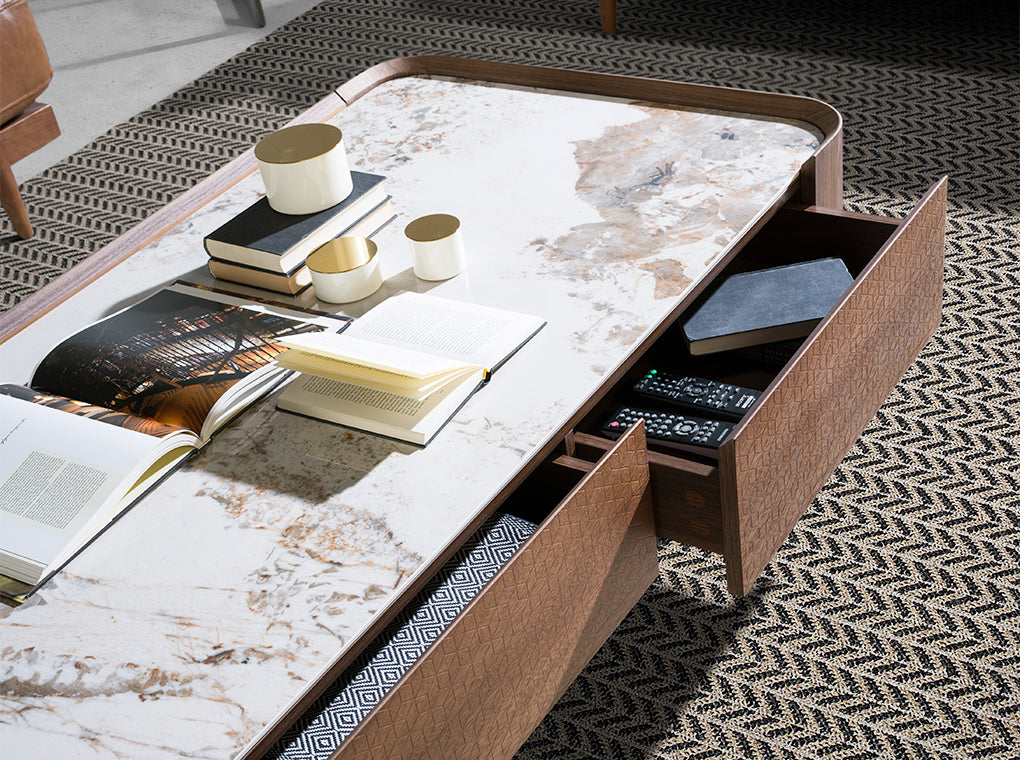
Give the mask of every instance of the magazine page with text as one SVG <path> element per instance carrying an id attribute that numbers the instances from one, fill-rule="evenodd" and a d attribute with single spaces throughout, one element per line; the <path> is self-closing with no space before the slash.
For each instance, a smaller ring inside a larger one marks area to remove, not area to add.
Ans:
<path id="1" fill-rule="evenodd" d="M 306 332 L 343 330 L 351 319 L 319 312 L 306 312 L 178 283 L 74 334 L 48 353 L 34 373 L 31 385 L 0 384 L 0 596 L 19 601 L 44 582 L 144 494 L 208 440 L 214 431 L 290 374 L 270 360 L 284 348 L 277 340 Z"/>

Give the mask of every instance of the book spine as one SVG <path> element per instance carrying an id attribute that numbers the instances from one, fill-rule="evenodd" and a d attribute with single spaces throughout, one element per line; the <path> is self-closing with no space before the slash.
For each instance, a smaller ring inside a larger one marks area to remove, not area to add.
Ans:
<path id="1" fill-rule="evenodd" d="M 207 266 L 213 277 L 217 279 L 290 295 L 296 295 L 308 288 L 311 282 L 310 272 L 303 262 L 291 272 L 283 273 L 251 264 L 224 260 L 211 256 Z M 372 237 L 384 228 L 397 217 L 388 198 L 342 233 L 348 235 L 361 235 Z"/>
<path id="2" fill-rule="evenodd" d="M 388 199 L 382 184 L 383 176 L 352 172 L 355 179 L 354 189 L 349 197 L 339 205 L 316 214 L 302 215 L 281 214 L 272 209 L 264 196 L 202 239 L 204 248 L 211 257 L 259 266 L 279 273 L 290 272 L 298 266 L 312 249 L 338 234 Z"/>

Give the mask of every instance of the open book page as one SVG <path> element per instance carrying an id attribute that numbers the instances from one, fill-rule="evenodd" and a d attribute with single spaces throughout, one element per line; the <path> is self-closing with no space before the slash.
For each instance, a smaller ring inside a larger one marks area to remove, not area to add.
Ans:
<path id="1" fill-rule="evenodd" d="M 378 343 L 360 338 L 317 333 L 280 340 L 289 349 L 277 356 L 276 361 L 280 366 L 296 371 L 355 382 L 381 390 L 421 399 L 431 394 L 446 384 L 483 367 L 448 358 L 401 347 Z"/>
<path id="2" fill-rule="evenodd" d="M 272 363 L 273 357 L 284 349 L 277 341 L 284 336 L 327 329 L 343 329 L 349 320 L 315 312 L 301 312 L 178 283 L 74 334 L 52 350 L 38 366 L 30 384 L 38 391 L 82 400 L 93 405 L 191 430 L 204 442 L 212 432 L 287 373 Z"/>
<path id="3" fill-rule="evenodd" d="M 495 370 L 546 324 L 539 318 L 498 309 L 408 292 L 390 298 L 353 323 L 343 334 L 334 336 L 297 336 L 285 342 L 294 349 L 276 359 L 283 366 L 303 372 L 278 398 L 278 408 L 425 445 Z"/>
<path id="4" fill-rule="evenodd" d="M 43 405 L 68 413 L 139 432 L 159 438 L 183 435 L 197 445 L 198 441 L 193 432 L 179 426 L 167 425 L 152 419 L 139 417 L 92 405 L 62 396 L 41 393 L 25 386 L 13 384 L 1 384 L 0 395 L 10 396 L 31 403 Z"/>
<path id="5" fill-rule="evenodd" d="M 353 323 L 345 336 L 365 339 L 375 343 L 407 348 L 426 353 L 455 359 L 493 371 L 543 327 L 544 321 L 538 317 L 480 305 L 411 292 L 405 292 L 386 300 Z"/>
<path id="6" fill-rule="evenodd" d="M 290 383 L 278 401 L 279 408 L 317 418 L 421 445 L 427 444 L 484 381 L 484 373 L 480 369 L 424 399 L 419 399 L 315 375 L 302 374 Z"/>
<path id="7" fill-rule="evenodd" d="M 89 417 L 70 414 L 53 407 L 0 394 L 0 573 L 34 584 L 50 569 L 60 565 L 125 507 L 139 490 L 147 487 L 193 449 L 194 436 L 186 432 L 157 437 L 114 424 L 105 424 Z"/>

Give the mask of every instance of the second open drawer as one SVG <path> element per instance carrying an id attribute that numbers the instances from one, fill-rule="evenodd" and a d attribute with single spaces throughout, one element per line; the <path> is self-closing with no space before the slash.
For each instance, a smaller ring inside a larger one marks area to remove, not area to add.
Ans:
<path id="1" fill-rule="evenodd" d="M 637 425 L 593 462 L 559 453 L 538 468 L 502 506 L 502 510 L 540 523 L 534 533 L 398 681 L 332 755 L 336 760 L 358 758 L 433 758 L 445 760 L 511 756 L 642 595 L 657 573 L 655 537 L 648 486 L 647 454 L 642 425 Z"/>
<path id="2" fill-rule="evenodd" d="M 730 356 L 688 357 L 675 327 L 665 332 L 593 409 L 572 439 L 576 450 L 590 456 L 613 445 L 598 434 L 600 423 L 622 403 L 634 381 L 652 367 L 715 379 L 762 390 L 762 396 L 720 446 L 716 456 L 671 454 L 650 442 L 649 465 L 657 534 L 723 554 L 730 593 L 745 594 L 940 323 L 946 200 L 946 180 L 939 181 L 903 220 L 812 208 L 784 207 L 756 234 L 718 276 L 828 256 L 842 257 L 855 281 L 834 308 L 786 360 L 773 364 Z"/>

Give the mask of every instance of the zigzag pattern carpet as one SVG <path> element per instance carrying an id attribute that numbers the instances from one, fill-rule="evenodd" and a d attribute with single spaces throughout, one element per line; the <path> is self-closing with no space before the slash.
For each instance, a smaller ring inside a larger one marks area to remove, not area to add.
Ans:
<path id="1" fill-rule="evenodd" d="M 841 110 L 845 118 L 846 205 L 853 210 L 901 216 L 941 174 L 951 175 L 944 322 L 747 598 L 727 596 L 718 557 L 669 542 L 660 545 L 661 576 L 518 754 L 519 759 L 679 758 L 1002 759 L 1020 757 L 1020 491 L 1017 420 L 1020 415 L 1020 251 L 1018 247 L 1018 33 L 1016 1 L 899 3 L 859 0 L 738 4 L 688 0 L 622 0 L 617 36 L 600 33 L 595 0 L 329 0 L 23 187 L 39 237 L 18 243 L 4 218 L 2 253 L 3 304 L 6 308 L 131 226 L 364 67 L 401 54 L 440 53 L 772 90 L 819 97 Z"/>

